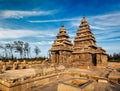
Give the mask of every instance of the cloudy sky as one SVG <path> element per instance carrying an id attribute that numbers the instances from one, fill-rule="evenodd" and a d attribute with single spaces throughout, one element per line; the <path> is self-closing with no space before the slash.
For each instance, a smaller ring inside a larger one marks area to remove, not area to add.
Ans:
<path id="1" fill-rule="evenodd" d="M 11 42 L 17 40 L 28 42 L 33 46 L 37 45 L 40 47 L 42 56 L 47 56 L 47 52 L 51 47 L 52 42 L 56 39 L 56 34 L 58 33 L 59 29 L 63 23 L 66 28 L 71 40 L 73 40 L 76 34 L 79 25 L 83 16 L 87 18 L 88 22 L 91 27 L 92 31 L 93 32 L 95 36 L 97 41 L 97 45 L 102 47 L 107 50 L 107 53 L 111 54 L 115 52 L 117 53 L 120 52 L 120 0 L 0 0 L 0 44 L 5 44 L 3 43 Z"/>

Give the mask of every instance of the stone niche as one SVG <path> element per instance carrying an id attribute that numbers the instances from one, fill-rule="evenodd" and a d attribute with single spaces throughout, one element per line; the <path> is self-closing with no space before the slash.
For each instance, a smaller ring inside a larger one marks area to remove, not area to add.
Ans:
<path id="1" fill-rule="evenodd" d="M 92 61 L 91 60 L 91 54 L 87 53 L 82 53 L 78 54 L 73 54 L 73 61 L 84 61 L 84 62 L 88 60 Z"/>

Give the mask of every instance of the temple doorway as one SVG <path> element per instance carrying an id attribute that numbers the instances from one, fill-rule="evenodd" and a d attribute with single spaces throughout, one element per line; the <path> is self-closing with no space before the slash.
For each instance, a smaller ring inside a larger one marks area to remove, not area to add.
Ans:
<path id="1" fill-rule="evenodd" d="M 56 55 L 55 58 L 55 63 L 59 63 L 59 51 L 58 51 L 54 54 Z"/>
<path id="2" fill-rule="evenodd" d="M 92 62 L 95 67 L 97 64 L 96 54 L 92 54 Z"/>

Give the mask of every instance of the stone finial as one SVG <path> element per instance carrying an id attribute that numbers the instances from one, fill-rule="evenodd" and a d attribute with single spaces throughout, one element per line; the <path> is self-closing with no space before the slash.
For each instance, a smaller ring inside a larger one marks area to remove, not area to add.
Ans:
<path id="1" fill-rule="evenodd" d="M 62 24 L 61 27 L 64 27 L 64 24 Z"/>
<path id="2" fill-rule="evenodd" d="M 64 25 L 62 25 L 59 32 L 62 33 L 66 33 L 66 29 L 65 29 Z"/>
<path id="3" fill-rule="evenodd" d="M 87 21 L 85 17 L 82 18 L 82 23 L 87 23 Z"/>

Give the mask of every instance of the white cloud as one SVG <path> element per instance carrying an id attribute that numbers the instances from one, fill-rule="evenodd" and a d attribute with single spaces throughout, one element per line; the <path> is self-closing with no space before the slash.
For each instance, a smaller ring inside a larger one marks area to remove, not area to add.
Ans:
<path id="1" fill-rule="evenodd" d="M 30 30 L 20 29 L 16 29 L 2 28 L 0 26 L 0 39 L 13 39 L 17 38 L 30 37 L 45 37 L 43 38 L 47 37 L 45 38 L 52 37 L 53 37 L 57 34 L 50 32 L 52 31 L 46 30 Z"/>
<path id="2" fill-rule="evenodd" d="M 42 35 L 35 36 L 38 37 L 42 38 L 46 36 L 49 37 L 55 37 L 56 35 L 56 33 L 52 32 L 51 34 L 50 31 L 45 31 L 47 32 L 44 31 Z"/>
<path id="3" fill-rule="evenodd" d="M 117 40 L 116 41 L 118 40 L 119 42 L 120 32 L 117 30 L 120 30 L 120 12 L 111 12 L 110 14 L 106 14 L 94 16 L 90 16 L 86 17 L 90 26 L 93 31 L 94 35 L 95 34 L 97 41 L 110 41 Z M 81 20 L 78 16 L 78 20 L 74 21 L 72 21 L 70 22 L 71 26 L 76 27 L 78 27 L 80 24 L 82 17 L 81 16 Z M 116 36 L 116 39 L 115 38 Z"/>
<path id="4" fill-rule="evenodd" d="M 93 29 L 104 30 L 105 28 L 104 27 L 94 26 L 89 24 L 91 29 Z M 80 24 L 80 20 L 78 21 L 71 22 L 71 25 L 74 27 L 78 27 Z M 89 22 L 89 21 L 88 20 L 88 22 Z"/>
<path id="5" fill-rule="evenodd" d="M 29 44 L 34 45 L 39 45 L 40 46 L 47 45 L 47 46 L 52 44 L 54 42 L 52 41 L 43 41 L 45 40 L 38 42 L 32 42 Z"/>
<path id="6" fill-rule="evenodd" d="M 15 30 L 7 28 L 0 28 L 0 39 L 4 39 L 8 38 L 6 39 L 13 38 L 19 38 L 24 37 L 33 36 L 38 34 L 38 32 L 30 30 Z"/>
<path id="7" fill-rule="evenodd" d="M 93 24 L 100 27 L 109 27 L 116 26 L 120 26 L 120 12 L 110 12 L 112 13 L 101 15 L 93 16 L 89 17 L 89 21 Z"/>
<path id="8" fill-rule="evenodd" d="M 88 21 L 88 22 L 92 29 L 95 29 L 104 30 L 109 28 L 112 27 L 120 26 L 120 12 L 118 12 L 112 13 L 112 12 L 109 14 L 100 15 L 94 16 L 90 16 L 86 17 Z M 80 21 L 82 18 L 83 17 L 79 18 L 81 17 L 77 17 L 74 19 L 72 19 L 77 21 L 72 21 L 70 22 L 73 27 L 75 26 L 79 26 L 80 25 Z"/>
<path id="9" fill-rule="evenodd" d="M 114 32 L 112 33 L 106 33 L 102 34 L 102 37 L 101 35 L 97 36 L 97 39 L 100 40 L 109 41 L 116 40 L 120 40 L 119 36 L 120 38 L 120 32 Z M 119 38 L 114 38 L 117 37 Z"/>
<path id="10" fill-rule="evenodd" d="M 46 15 L 50 15 L 55 13 L 55 10 L 45 11 L 27 11 L 13 10 L 1 10 L 0 13 L 1 13 L 0 16 L 3 18 L 16 18 L 17 19 L 29 16 L 35 16 Z"/>
<path id="11" fill-rule="evenodd" d="M 101 27 L 95 26 L 90 25 L 91 29 L 96 29 L 100 30 L 104 30 L 106 29 Z"/>
<path id="12" fill-rule="evenodd" d="M 33 23 L 37 23 L 50 22 L 56 22 L 67 21 L 71 21 L 78 20 L 78 18 L 67 18 L 69 19 L 65 18 L 64 19 L 60 19 L 48 20 L 29 20 L 29 22 Z"/>
<path id="13" fill-rule="evenodd" d="M 89 17 L 88 19 L 91 25 L 94 25 L 90 28 L 93 28 L 95 33 L 96 34 L 98 35 L 96 37 L 98 41 L 119 41 L 120 40 L 119 36 L 120 38 L 120 32 L 118 31 L 120 28 L 120 12 L 116 12 L 114 13 L 113 13 L 101 15 Z"/>

